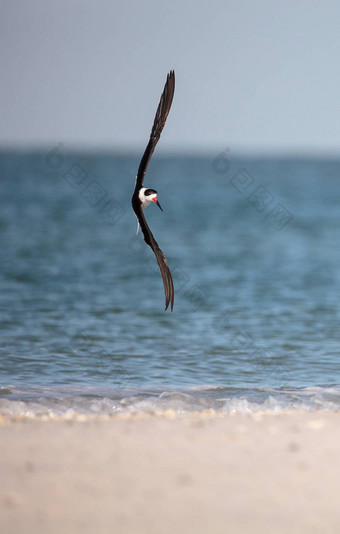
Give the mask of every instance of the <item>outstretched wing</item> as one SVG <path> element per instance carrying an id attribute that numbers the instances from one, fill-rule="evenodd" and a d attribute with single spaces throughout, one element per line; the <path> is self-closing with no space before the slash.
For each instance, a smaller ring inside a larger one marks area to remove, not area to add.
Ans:
<path id="1" fill-rule="evenodd" d="M 159 247 L 145 219 L 143 211 L 141 207 L 135 211 L 141 228 L 143 233 L 145 242 L 150 246 L 154 253 L 156 257 L 162 278 L 165 294 L 165 311 L 171 303 L 171 311 L 173 311 L 174 299 L 174 289 L 173 282 L 170 270 L 166 259 L 163 253 Z"/>
<path id="2" fill-rule="evenodd" d="M 143 185 L 144 178 L 147 168 L 149 162 L 159 139 L 167 118 L 168 114 L 170 110 L 174 94 L 175 84 L 175 75 L 172 69 L 167 76 L 167 78 L 156 113 L 148 144 L 142 158 L 138 169 L 136 181 L 135 191 L 138 191 Z"/>

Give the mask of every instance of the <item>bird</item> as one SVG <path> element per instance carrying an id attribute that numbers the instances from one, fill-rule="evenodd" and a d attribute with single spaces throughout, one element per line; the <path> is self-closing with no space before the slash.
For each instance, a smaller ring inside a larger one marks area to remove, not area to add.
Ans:
<path id="1" fill-rule="evenodd" d="M 143 186 L 144 179 L 149 162 L 159 139 L 169 113 L 173 99 L 175 86 L 175 74 L 172 69 L 168 74 L 155 116 L 149 140 L 139 165 L 134 190 L 131 201 L 133 210 L 137 218 L 137 234 L 140 227 L 144 236 L 145 243 L 150 246 L 154 253 L 159 267 L 163 283 L 165 295 L 165 312 L 169 306 L 173 312 L 174 298 L 174 288 L 172 276 L 166 259 L 163 253 L 153 235 L 146 221 L 144 214 L 144 209 L 154 202 L 163 212 L 163 210 L 158 200 L 158 195 L 156 189 L 148 188 Z"/>

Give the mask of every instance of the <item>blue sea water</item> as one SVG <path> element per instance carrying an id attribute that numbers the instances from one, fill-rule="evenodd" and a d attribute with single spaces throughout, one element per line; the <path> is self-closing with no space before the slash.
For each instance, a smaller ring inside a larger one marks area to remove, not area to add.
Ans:
<path id="1" fill-rule="evenodd" d="M 174 278 L 175 298 L 174 312 L 164 311 L 164 293 L 156 260 L 140 235 L 136 236 L 136 221 L 130 202 L 140 155 L 118 154 L 68 153 L 61 144 L 46 151 L 26 153 L 6 152 L 0 153 L 1 325 L 0 369 L 0 413 L 13 414 L 67 413 L 71 411 L 87 413 L 155 412 L 171 409 L 181 412 L 211 408 L 221 412 L 294 409 L 340 409 L 340 160 L 282 157 L 241 157 L 224 152 L 208 155 L 154 155 L 144 184 L 157 189 L 164 214 L 153 205 L 145 212 L 151 228 L 168 261 Z"/>

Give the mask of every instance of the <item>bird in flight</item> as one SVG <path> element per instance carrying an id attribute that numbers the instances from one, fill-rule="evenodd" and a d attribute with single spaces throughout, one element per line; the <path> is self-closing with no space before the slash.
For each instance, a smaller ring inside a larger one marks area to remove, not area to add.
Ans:
<path id="1" fill-rule="evenodd" d="M 171 304 L 171 311 L 173 310 L 174 298 L 174 288 L 171 273 L 166 259 L 163 253 L 159 247 L 146 221 L 144 214 L 144 209 L 153 202 L 163 211 L 159 203 L 156 190 L 149 188 L 143 187 L 144 177 L 150 160 L 165 124 L 173 100 L 175 85 L 175 75 L 172 69 L 167 77 L 163 92 L 157 109 L 152 128 L 149 141 L 146 148 L 139 165 L 134 192 L 132 198 L 132 206 L 138 221 L 137 230 L 137 234 L 140 227 L 143 233 L 146 244 L 150 246 L 154 253 L 159 267 L 162 278 L 165 294 L 165 311 Z"/>

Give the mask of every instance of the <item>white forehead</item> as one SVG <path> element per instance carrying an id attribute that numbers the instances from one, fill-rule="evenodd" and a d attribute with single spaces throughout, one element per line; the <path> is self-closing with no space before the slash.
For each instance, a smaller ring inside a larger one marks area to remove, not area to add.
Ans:
<path id="1" fill-rule="evenodd" d="M 145 195 L 145 191 L 150 188 L 144 187 L 142 187 L 139 192 L 139 196 L 142 197 L 146 196 Z M 151 199 L 155 198 L 156 196 L 157 198 L 157 193 L 153 193 L 149 195 L 148 194 L 146 198 Z"/>
<path id="2" fill-rule="evenodd" d="M 154 199 L 157 199 L 157 195 L 156 193 L 152 193 L 152 194 L 146 196 L 145 193 L 145 191 L 149 188 L 142 187 L 144 188 L 141 188 L 138 195 L 139 195 L 139 198 L 143 206 L 146 207 L 152 203 Z"/>

